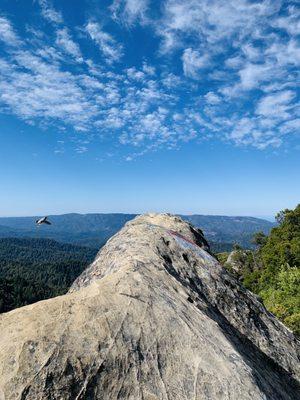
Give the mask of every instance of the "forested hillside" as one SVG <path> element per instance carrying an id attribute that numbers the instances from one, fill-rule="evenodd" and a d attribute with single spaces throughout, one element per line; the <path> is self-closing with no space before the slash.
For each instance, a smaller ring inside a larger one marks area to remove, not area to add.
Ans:
<path id="1" fill-rule="evenodd" d="M 74 280 L 94 258 L 97 250 L 57 242 L 49 239 L 15 238 L 0 239 L 0 312 L 5 312 L 17 307 L 65 293 Z"/>
<path id="2" fill-rule="evenodd" d="M 228 254 L 224 253 L 219 256 L 220 260 L 240 279 L 247 288 L 256 293 L 261 297 L 266 307 L 280 319 L 296 333 L 300 336 L 300 204 L 293 210 L 284 210 L 277 215 L 278 226 L 272 229 L 271 233 L 267 236 L 262 233 L 255 234 L 254 240 L 257 247 L 256 251 L 247 251 L 240 249 L 236 249 L 226 262 Z"/>

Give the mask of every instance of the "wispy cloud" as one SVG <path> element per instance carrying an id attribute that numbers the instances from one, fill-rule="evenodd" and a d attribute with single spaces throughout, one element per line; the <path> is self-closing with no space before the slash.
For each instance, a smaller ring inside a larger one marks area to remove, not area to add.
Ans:
<path id="1" fill-rule="evenodd" d="M 114 19 L 119 20 L 124 24 L 130 26 L 137 22 L 144 23 L 146 16 L 146 12 L 149 6 L 149 0 L 114 0 L 110 8 Z"/>
<path id="2" fill-rule="evenodd" d="M 251 34 L 258 33 L 262 21 L 278 11 L 280 7 L 280 1 L 265 0 L 258 3 L 245 0 L 192 0 L 188 1 L 182 0 L 168 0 L 164 2 L 164 14 L 157 24 L 157 33 L 162 37 L 164 41 L 176 43 L 179 41 L 184 45 L 185 41 L 182 41 L 182 35 L 195 35 L 200 41 L 210 45 L 214 45 L 216 51 L 222 51 L 222 48 L 215 47 L 221 40 L 230 40 L 234 41 L 237 37 L 241 40 Z M 173 48 L 169 47 L 170 51 Z"/>
<path id="3" fill-rule="evenodd" d="M 213 105 L 220 104 L 222 101 L 220 97 L 216 93 L 212 92 L 208 92 L 204 97 L 205 98 L 207 103 Z"/>
<path id="4" fill-rule="evenodd" d="M 273 27 L 284 30 L 290 34 L 291 35 L 299 35 L 300 33 L 300 13 L 299 9 L 296 8 L 296 3 L 295 5 L 291 5 L 288 7 L 288 11 L 287 15 L 283 16 L 277 18 L 271 23 Z"/>
<path id="5" fill-rule="evenodd" d="M 86 127 L 95 112 L 94 106 L 90 103 L 86 94 L 79 84 L 77 77 L 68 72 L 61 71 L 59 67 L 55 64 L 50 64 L 44 61 L 39 57 L 35 56 L 29 52 L 21 50 L 15 53 L 9 64 L 4 63 L 0 64 L 1 72 L 0 83 L 1 101 L 8 106 L 10 110 L 20 117 L 28 121 L 36 119 L 47 121 L 64 121 L 74 126 L 75 128 Z"/>
<path id="6" fill-rule="evenodd" d="M 89 22 L 86 27 L 86 31 L 99 47 L 100 51 L 102 52 L 107 62 L 110 63 L 117 61 L 121 58 L 123 54 L 122 45 L 118 43 L 111 35 L 106 32 L 104 32 L 99 24 L 95 22 Z"/>
<path id="7" fill-rule="evenodd" d="M 41 8 L 42 16 L 47 20 L 52 23 L 59 24 L 63 22 L 63 18 L 61 13 L 54 9 L 54 8 L 51 2 L 47 0 L 38 0 L 38 2 Z"/>
<path id="8" fill-rule="evenodd" d="M 57 32 L 56 45 L 62 49 L 64 51 L 76 59 L 80 62 L 84 61 L 83 60 L 80 49 L 78 44 L 73 41 L 66 27 L 62 29 L 59 29 Z"/>
<path id="9" fill-rule="evenodd" d="M 166 76 L 157 77 L 156 71 L 154 67 L 144 62 L 140 68 L 125 68 L 117 74 L 102 68 L 96 69 L 94 64 L 88 63 L 87 67 L 93 66 L 94 76 L 86 73 L 77 73 L 64 70 L 64 59 L 49 57 L 42 54 L 36 54 L 35 50 L 23 50 L 24 44 L 20 43 L 19 49 L 14 48 L 10 55 L 10 61 L 0 60 L 0 84 L 1 102 L 6 110 L 29 122 L 63 126 L 68 125 L 73 127 L 76 131 L 88 133 L 97 130 L 100 135 L 106 133 L 115 136 L 116 140 L 125 145 L 136 147 L 143 146 L 143 150 L 135 152 L 136 156 L 143 154 L 148 150 L 166 146 L 170 148 L 176 147 L 178 142 L 189 140 L 196 136 L 192 123 L 184 123 L 186 110 L 177 119 L 173 118 L 177 105 L 180 98 L 175 94 L 172 86 L 167 87 L 165 83 Z M 79 145 L 76 151 L 82 153 L 86 151 L 86 145 Z M 55 44 L 61 49 L 61 41 Z M 79 56 L 79 53 L 72 51 L 74 56 Z M 62 148 L 56 149 L 61 152 Z"/>
<path id="10" fill-rule="evenodd" d="M 0 16 L 0 40 L 5 44 L 9 46 L 18 46 L 20 43 L 20 41 L 12 26 L 10 22 L 7 18 L 3 17 Z"/>
<path id="11" fill-rule="evenodd" d="M 183 70 L 185 75 L 190 77 L 195 78 L 199 77 L 199 73 L 201 69 L 207 68 L 209 64 L 209 56 L 206 54 L 202 54 L 202 55 L 197 51 L 190 49 L 192 48 L 189 48 L 185 49 L 182 56 L 183 66 Z"/>
<path id="12" fill-rule="evenodd" d="M 257 114 L 262 115 L 266 117 L 271 117 L 277 119 L 288 119 L 290 116 L 289 110 L 292 106 L 291 107 L 291 102 L 295 97 L 295 92 L 289 90 L 284 91 L 268 95 L 264 97 L 259 101 L 256 112 Z"/>

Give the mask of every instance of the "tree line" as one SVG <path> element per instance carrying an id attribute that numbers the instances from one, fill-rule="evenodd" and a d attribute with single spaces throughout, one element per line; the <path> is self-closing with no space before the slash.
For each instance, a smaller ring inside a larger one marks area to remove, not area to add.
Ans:
<path id="1" fill-rule="evenodd" d="M 269 235 L 259 232 L 254 235 L 253 241 L 256 246 L 256 250 L 243 250 L 237 245 L 229 260 L 227 258 L 228 254 L 223 253 L 218 256 L 220 260 L 243 284 L 247 288 L 260 296 L 264 304 L 268 310 L 278 317 L 281 321 L 298 335 L 300 335 L 300 203 L 294 210 L 286 209 L 278 213 L 276 219 L 279 225 L 272 229 Z"/>

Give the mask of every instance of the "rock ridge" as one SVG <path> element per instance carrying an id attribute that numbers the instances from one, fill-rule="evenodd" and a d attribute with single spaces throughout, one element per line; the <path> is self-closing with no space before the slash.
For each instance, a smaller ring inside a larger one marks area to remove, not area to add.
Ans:
<path id="1" fill-rule="evenodd" d="M 265 309 L 256 296 L 247 290 L 221 266 L 209 251 L 209 246 L 202 233 L 180 218 L 169 214 L 145 214 L 127 223 L 99 252 L 91 266 L 74 282 L 68 294 L 18 309 L 0 316 L 0 400 L 24 399 L 101 399 L 106 400 L 125 399 L 136 400 L 265 399 L 280 400 L 300 398 L 300 343 L 290 331 Z"/>

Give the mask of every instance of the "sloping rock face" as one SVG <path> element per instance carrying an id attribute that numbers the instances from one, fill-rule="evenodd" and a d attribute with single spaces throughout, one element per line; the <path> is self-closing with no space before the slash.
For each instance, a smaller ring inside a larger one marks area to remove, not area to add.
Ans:
<path id="1" fill-rule="evenodd" d="M 69 294 L 21 308 L 0 316 L 0 400 L 32 400 L 47 399 L 76 400 L 89 399 L 168 400 L 265 399 L 280 400 L 300 398 L 300 383 L 299 343 L 290 331 L 266 311 L 254 295 L 245 289 L 210 255 L 208 246 L 201 232 L 175 216 L 149 214 L 132 220 L 101 249 L 94 262 L 74 283 Z"/>

